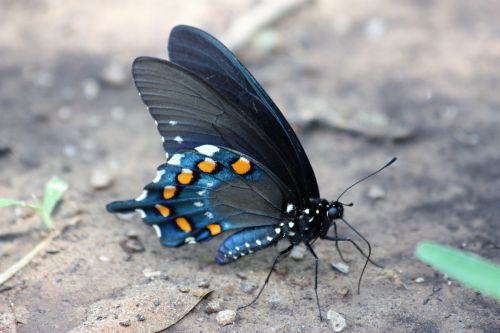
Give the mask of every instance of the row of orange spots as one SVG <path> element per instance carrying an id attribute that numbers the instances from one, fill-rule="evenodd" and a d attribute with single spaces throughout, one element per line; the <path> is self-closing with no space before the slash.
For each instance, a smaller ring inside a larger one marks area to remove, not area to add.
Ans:
<path id="1" fill-rule="evenodd" d="M 238 160 L 231 164 L 232 167 L 235 172 L 240 175 L 244 175 L 248 173 L 251 169 L 251 164 L 249 160 L 243 157 L 240 157 Z"/>
<path id="2" fill-rule="evenodd" d="M 191 232 L 192 231 L 192 227 L 190 222 L 184 217 L 177 217 L 175 221 L 178 227 L 183 231 L 187 233 Z M 219 235 L 222 231 L 222 227 L 218 224 L 208 224 L 206 227 L 209 231 L 212 236 Z"/>

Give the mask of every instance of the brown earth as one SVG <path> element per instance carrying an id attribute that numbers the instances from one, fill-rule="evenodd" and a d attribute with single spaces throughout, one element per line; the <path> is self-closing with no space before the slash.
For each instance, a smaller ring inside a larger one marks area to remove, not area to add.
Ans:
<path id="1" fill-rule="evenodd" d="M 351 191 L 344 200 L 357 204 L 346 212 L 350 222 L 372 242 L 375 259 L 386 267 L 386 272 L 369 265 L 360 296 L 354 292 L 364 259 L 348 245 L 341 246 L 350 261 L 350 273 L 345 276 L 333 271 L 329 263 L 339 259 L 331 243 L 317 241 L 316 250 L 321 259 L 319 292 L 324 313 L 331 308 L 345 316 L 349 332 L 500 332 L 500 303 L 463 287 L 416 260 L 413 254 L 417 242 L 429 239 L 465 249 L 500 263 L 500 150 L 500 74 L 500 3 L 495 1 L 320 1 L 312 4 L 274 24 L 260 40 L 240 52 L 240 56 L 296 127 L 315 169 L 323 197 L 332 198 L 354 180 L 380 166 L 392 156 L 400 158 L 395 166 Z M 248 284 L 261 285 L 278 250 L 266 250 L 227 266 L 217 266 L 212 259 L 222 236 L 207 243 L 175 249 L 162 248 L 152 230 L 137 219 L 122 221 L 105 212 L 104 205 L 111 200 L 135 197 L 154 176 L 156 167 L 164 160 L 155 126 L 139 99 L 128 75 L 131 62 L 137 55 L 166 56 L 165 46 L 170 29 L 179 22 L 198 26 L 218 36 L 240 15 L 256 4 L 252 1 L 191 1 L 187 4 L 161 1 L 75 1 L 2 1 L 0 17 L 0 197 L 30 200 L 32 194 L 40 194 L 47 179 L 57 174 L 71 185 L 55 217 L 62 234 L 26 268 L 0 288 L 0 332 L 58 332 L 91 330 L 135 332 L 159 329 L 177 320 L 197 302 L 200 282 L 208 281 L 214 292 L 169 330 L 175 332 L 331 332 L 330 323 L 318 321 L 312 286 L 314 260 L 307 253 L 303 260 L 284 259 L 256 306 L 239 312 L 234 324 L 220 328 L 213 314 L 204 313 L 208 300 L 221 300 L 224 309 L 232 309 L 253 299 Z M 1 272 L 42 240 L 38 219 L 24 210 L 3 209 L 0 218 L 0 268 Z M 387 132 L 394 123 L 403 124 L 410 132 L 397 141 L 383 134 L 375 140 L 363 126 L 336 130 L 324 123 L 337 114 L 364 120 L 353 125 L 388 120 Z M 110 62 L 126 71 L 126 81 L 118 80 L 113 87 L 99 79 Z M 112 177 L 113 183 L 99 192 L 91 187 L 89 178 L 98 169 Z M 145 252 L 127 254 L 119 244 L 132 233 L 145 245 Z M 377 201 L 370 193 L 376 185 L 386 193 Z M 344 298 L 340 290 L 346 286 L 350 292 Z M 78 224 L 67 225 L 76 215 Z"/>

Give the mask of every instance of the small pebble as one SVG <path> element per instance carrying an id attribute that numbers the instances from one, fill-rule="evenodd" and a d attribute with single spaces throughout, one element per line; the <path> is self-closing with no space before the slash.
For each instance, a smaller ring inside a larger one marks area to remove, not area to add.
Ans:
<path id="1" fill-rule="evenodd" d="M 100 76 L 101 81 L 106 85 L 119 88 L 125 86 L 128 82 L 128 73 L 122 65 L 116 62 L 111 62 L 108 66 L 104 68 Z"/>
<path id="2" fill-rule="evenodd" d="M 155 308 L 156 307 L 160 306 L 161 302 L 158 298 L 157 300 L 155 300 L 153 304 L 154 304 Z"/>
<path id="3" fill-rule="evenodd" d="M 130 320 L 126 320 L 126 321 L 119 322 L 119 325 L 125 327 L 129 327 L 131 325 L 131 321 Z"/>
<path id="4" fill-rule="evenodd" d="M 337 295 L 341 298 L 346 298 L 348 296 L 349 292 L 349 288 L 345 286 L 344 287 L 337 289 L 337 292 L 336 290 Z"/>
<path id="5" fill-rule="evenodd" d="M 90 185 L 91 185 L 93 189 L 98 190 L 104 189 L 110 187 L 113 181 L 113 180 L 109 173 L 108 173 L 103 170 L 95 169 L 97 170 L 92 171 L 90 178 Z"/>
<path id="6" fill-rule="evenodd" d="M 190 288 L 182 286 L 180 287 L 178 287 L 178 291 L 183 292 L 181 293 L 186 293 L 190 292 Z"/>
<path id="7" fill-rule="evenodd" d="M 206 313 L 209 314 L 220 312 L 222 309 L 222 305 L 220 300 L 218 299 L 214 299 L 209 302 L 206 307 L 205 310 Z"/>
<path id="8" fill-rule="evenodd" d="M 237 277 L 243 280 L 246 280 L 247 278 L 246 274 L 245 274 L 241 272 L 237 272 L 236 275 Z"/>
<path id="9" fill-rule="evenodd" d="M 145 319 L 144 315 L 140 314 L 139 314 L 136 316 L 138 322 L 139 321 L 145 321 Z"/>
<path id="10" fill-rule="evenodd" d="M 327 319 L 331 321 L 330 322 L 333 328 L 334 332 L 340 332 L 344 330 L 346 326 L 346 321 L 344 317 L 342 315 L 331 309 L 327 312 Z"/>
<path id="11" fill-rule="evenodd" d="M 66 145 L 64 145 L 63 150 L 64 154 L 68 157 L 74 157 L 76 156 L 78 152 L 76 147 L 74 145 L 68 144 Z"/>
<path id="12" fill-rule="evenodd" d="M 199 288 L 209 288 L 210 284 L 207 280 L 202 280 L 204 281 L 201 281 L 198 285 Z"/>
<path id="13" fill-rule="evenodd" d="M 137 253 L 144 252 L 145 248 L 138 236 L 134 235 L 130 235 L 125 239 L 123 240 L 119 243 L 123 250 L 127 253 Z"/>
<path id="14" fill-rule="evenodd" d="M 346 263 L 342 262 L 332 262 L 331 264 L 334 269 L 344 274 L 348 274 L 349 272 L 349 267 Z"/>
<path id="15" fill-rule="evenodd" d="M 109 257 L 102 255 L 100 257 L 99 255 L 99 260 L 103 262 L 109 262 L 111 259 Z"/>
<path id="16" fill-rule="evenodd" d="M 375 200 L 379 200 L 384 198 L 385 196 L 385 192 L 381 187 L 377 186 L 371 186 L 368 192 L 368 195 L 370 199 Z"/>
<path id="17" fill-rule="evenodd" d="M 156 271 L 150 268 L 146 268 L 141 272 L 143 273 L 145 277 L 150 278 L 160 277 L 162 275 L 162 271 Z"/>
<path id="18" fill-rule="evenodd" d="M 417 277 L 414 281 L 417 283 L 421 283 L 425 282 L 425 279 L 422 277 Z"/>
<path id="19" fill-rule="evenodd" d="M 236 318 L 236 312 L 232 310 L 223 310 L 218 313 L 216 317 L 216 321 L 217 321 L 219 325 L 224 326 L 234 323 L 234 322 Z"/>
<path id="20" fill-rule="evenodd" d="M 89 100 L 93 100 L 94 99 L 98 96 L 100 89 L 99 84 L 96 80 L 92 79 L 86 79 L 82 84 L 82 88 L 84 96 Z"/>
<path id="21" fill-rule="evenodd" d="M 301 244 L 301 245 L 296 246 L 291 250 L 290 257 L 295 260 L 298 261 L 302 260 L 304 258 L 306 249 L 304 245 Z"/>
<path id="22" fill-rule="evenodd" d="M 240 288 L 241 291 L 247 294 L 252 294 L 258 286 L 253 283 L 243 283 Z"/>
<path id="23" fill-rule="evenodd" d="M 279 296 L 275 294 L 276 295 L 273 295 L 269 296 L 268 301 L 268 303 L 274 306 L 279 305 L 281 301 L 281 300 Z"/>

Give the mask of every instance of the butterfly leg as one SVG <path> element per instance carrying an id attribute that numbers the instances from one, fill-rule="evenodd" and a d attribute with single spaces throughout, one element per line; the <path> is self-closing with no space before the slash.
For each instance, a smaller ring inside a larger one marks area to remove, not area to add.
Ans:
<path id="1" fill-rule="evenodd" d="M 335 246 L 338 253 L 340 257 L 343 262 L 348 263 L 350 262 L 350 260 L 346 260 L 343 255 L 340 249 L 339 245 L 339 241 L 337 240 L 335 240 Z M 334 222 L 333 221 L 334 233 L 334 237 L 337 238 L 338 238 L 337 224 Z"/>
<path id="2" fill-rule="evenodd" d="M 384 268 L 382 265 L 375 262 L 367 256 L 364 252 L 355 241 L 349 238 L 335 237 L 327 236 L 323 238 L 323 239 L 331 241 L 335 241 L 336 243 L 342 241 L 347 241 L 353 244 L 358 251 L 366 258 L 367 258 L 370 263 L 375 266 L 379 268 L 384 269 Z"/>
<path id="3" fill-rule="evenodd" d="M 289 253 L 292 249 L 294 245 L 290 245 L 290 246 L 280 252 L 276 257 L 269 272 L 263 285 L 256 296 L 249 304 L 242 306 L 238 307 L 237 310 L 241 310 L 250 306 L 254 304 L 258 299 L 262 293 L 269 280 L 275 266 L 281 257 Z"/>
<path id="4" fill-rule="evenodd" d="M 312 247 L 309 243 L 306 243 L 306 245 L 309 250 L 314 257 L 315 259 L 315 279 L 314 288 L 319 314 L 320 321 L 322 321 L 322 317 L 320 304 L 318 295 L 317 291 L 318 281 L 318 273 L 319 259 L 315 253 Z"/>

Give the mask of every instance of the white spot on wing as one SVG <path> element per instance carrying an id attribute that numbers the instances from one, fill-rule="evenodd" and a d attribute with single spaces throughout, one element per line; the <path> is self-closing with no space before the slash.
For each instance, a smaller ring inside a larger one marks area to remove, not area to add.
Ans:
<path id="1" fill-rule="evenodd" d="M 181 160 L 184 156 L 184 154 L 177 153 L 173 155 L 172 156 L 168 161 L 167 164 L 173 165 L 180 166 Z"/>
<path id="2" fill-rule="evenodd" d="M 139 209 L 134 210 L 138 213 L 139 213 L 140 216 L 143 220 L 146 216 L 146 213 L 143 211 L 145 210 Z"/>
<path id="3" fill-rule="evenodd" d="M 203 205 L 203 203 L 199 201 L 195 202 L 194 201 L 194 206 L 198 207 L 202 207 Z"/>
<path id="4" fill-rule="evenodd" d="M 173 139 L 173 140 L 180 144 L 181 143 L 184 141 L 182 138 L 183 137 L 177 136 Z"/>
<path id="5" fill-rule="evenodd" d="M 245 243 L 245 246 L 248 248 L 250 248 L 250 244 L 249 243 Z"/>
<path id="6" fill-rule="evenodd" d="M 143 190 L 143 191 L 140 196 L 139 196 L 134 200 L 139 201 L 140 201 L 144 200 L 147 196 L 148 192 L 147 190 Z"/>
<path id="7" fill-rule="evenodd" d="M 165 142 L 165 138 L 163 136 L 161 138 L 163 144 Z"/>
<path id="8" fill-rule="evenodd" d="M 168 123 L 173 126 L 174 126 L 179 122 L 172 120 L 170 120 Z"/>
<path id="9" fill-rule="evenodd" d="M 310 212 L 310 210 L 309 209 L 305 209 L 304 212 L 305 214 L 309 214 Z"/>
<path id="10" fill-rule="evenodd" d="M 203 214 L 208 217 L 210 219 L 212 219 L 214 216 L 212 212 L 208 211 Z"/>
<path id="11" fill-rule="evenodd" d="M 281 232 L 281 228 L 275 228 L 274 230 L 276 234 L 280 234 Z"/>
<path id="12" fill-rule="evenodd" d="M 293 212 L 294 206 L 293 204 L 292 204 L 288 204 L 286 210 L 287 213 L 291 212 L 292 210 Z"/>
<path id="13" fill-rule="evenodd" d="M 259 240 L 256 240 L 256 244 L 259 246 L 263 243 Z"/>
<path id="14" fill-rule="evenodd" d="M 220 150 L 218 147 L 211 145 L 203 145 L 195 148 L 195 150 L 196 150 L 200 153 L 207 156 L 214 156 L 212 155 Z"/>
<path id="15" fill-rule="evenodd" d="M 165 170 L 161 170 L 157 171 L 156 177 L 153 179 L 153 183 L 158 183 L 161 179 L 161 177 L 165 174 Z"/>
<path id="16" fill-rule="evenodd" d="M 196 241 L 194 237 L 188 237 L 185 239 L 185 243 L 192 244 L 196 244 Z"/>
<path id="17" fill-rule="evenodd" d="M 212 182 L 207 182 L 206 186 L 209 187 L 211 187 L 215 184 Z"/>
<path id="18" fill-rule="evenodd" d="M 160 227 L 157 224 L 153 224 L 152 226 L 155 231 L 158 238 L 161 238 L 162 234 Z"/>
<path id="19" fill-rule="evenodd" d="M 290 228 L 293 228 L 294 224 L 294 222 L 289 222 L 288 225 Z"/>
<path id="20" fill-rule="evenodd" d="M 156 126 L 158 126 L 158 121 L 156 120 L 154 121 Z M 149 110 L 148 106 L 147 109 Z"/>
<path id="21" fill-rule="evenodd" d="M 206 190 L 201 190 L 196 193 L 200 196 L 203 196 L 206 192 Z"/>
<path id="22" fill-rule="evenodd" d="M 238 246 L 237 246 L 234 248 L 238 251 L 240 251 L 240 247 Z"/>
<path id="23" fill-rule="evenodd" d="M 270 242 L 274 239 L 273 238 L 269 236 L 268 235 L 266 239 Z"/>

